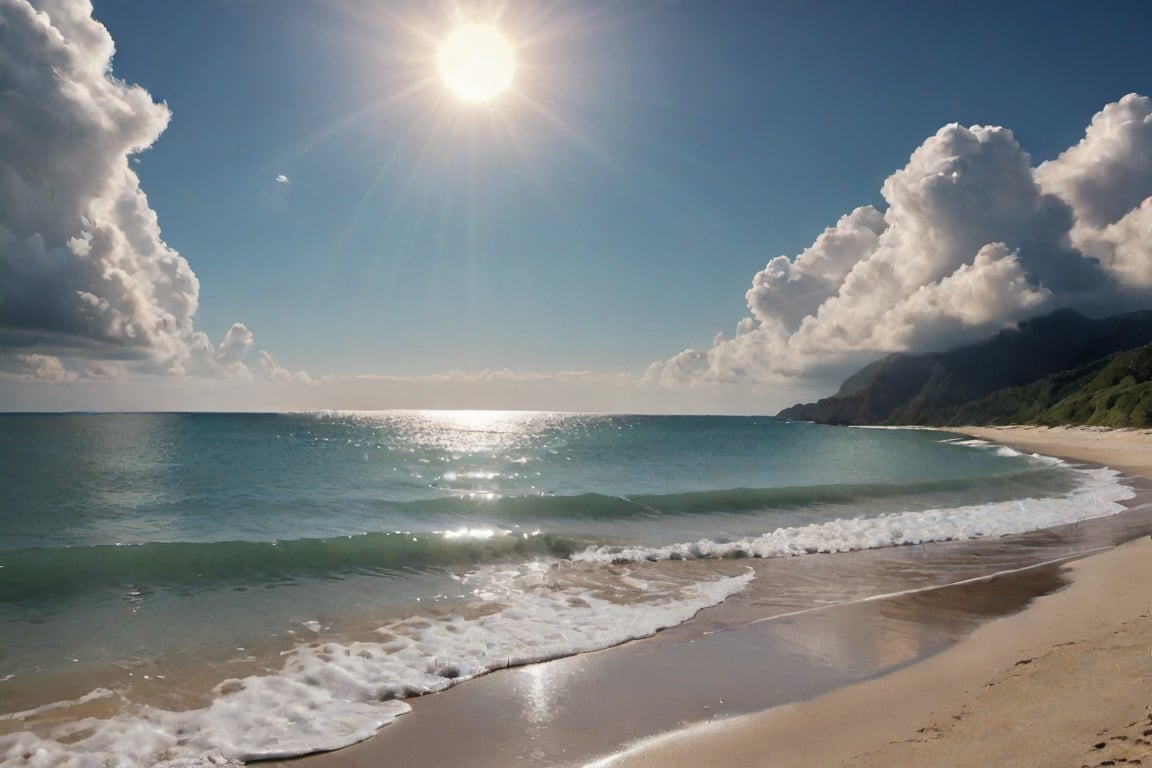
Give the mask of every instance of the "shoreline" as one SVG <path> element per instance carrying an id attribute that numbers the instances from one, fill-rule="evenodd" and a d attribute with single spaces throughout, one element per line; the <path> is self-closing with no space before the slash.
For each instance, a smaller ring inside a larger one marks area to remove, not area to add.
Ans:
<path id="1" fill-rule="evenodd" d="M 291 659 L 260 653 L 261 644 L 220 640 L 226 665 L 245 664 L 256 677 L 227 674 L 212 654 L 179 659 L 197 673 L 184 677 L 160 655 L 134 654 L 108 671 L 124 686 L 83 679 L 95 666 L 63 665 L 76 694 L 39 696 L 40 671 L 5 685 L 6 692 L 26 692 L 30 702 L 0 726 L 0 752 L 9 755 L 43 753 L 39 762 L 53 765 L 87 753 L 151 765 L 168 757 L 222 754 L 238 759 L 295 755 L 324 746 L 337 751 L 305 757 L 304 766 L 347 768 L 395 763 L 442 768 L 503 768 L 512 764 L 577 768 L 660 735 L 780 709 L 921 665 L 989 622 L 1019 612 L 1037 597 L 1067 587 L 1063 564 L 1152 533 L 1152 483 L 1099 465 L 1034 456 L 952 432 L 922 431 L 887 435 L 821 428 L 810 435 L 839 469 L 835 477 L 886 479 L 885 466 L 900 466 L 914 477 L 956 474 L 965 481 L 888 486 L 847 483 L 829 493 L 801 494 L 793 525 L 740 541 L 723 525 L 696 526 L 717 535 L 686 554 L 641 548 L 618 561 L 545 559 L 547 577 L 536 559 L 508 558 L 497 584 L 530 577 L 527 604 L 513 600 L 508 622 L 473 599 L 471 616 L 446 608 L 417 613 L 396 635 L 381 619 L 376 583 L 366 596 L 344 575 L 330 585 L 341 601 L 370 596 L 351 633 L 336 628 L 318 601 L 296 622 L 314 635 L 288 630 Z M 600 628 L 595 614 L 605 595 L 611 604 L 642 603 L 642 609 L 617 613 L 620 632 L 635 639 L 593 652 L 526 657 L 553 660 L 516 666 L 507 638 L 517 636 L 524 618 L 534 622 L 532 648 Z M 346 738 L 318 741 L 313 734 L 352 733 L 343 720 L 326 731 L 324 717 L 345 717 L 343 704 L 328 709 L 319 699 L 303 710 L 303 692 L 344 702 L 405 697 L 408 714 L 375 734 L 371 723 L 353 734 L 370 740 L 345 748 Z M 746 575 L 753 580 L 726 600 L 678 619 L 654 636 L 639 631 L 659 613 L 666 583 L 689 584 L 696 607 L 720 600 L 709 582 Z M 390 667 L 404 664 L 416 680 L 470 682 L 420 697 L 418 688 L 397 689 Z M 140 726 L 176 743 L 163 753 L 135 743 Z M 462 590 L 486 587 L 488 568 L 458 574 Z M 471 679 L 467 659 L 491 659 L 497 672 Z M 220 737 L 234 732 L 238 743 L 285 745 L 280 749 L 240 751 Z M 868 464 L 890 441 L 899 465 Z M 968 482 L 970 460 L 990 472 L 988 485 Z M 234 629 L 210 618 L 190 629 Z M 779 493 L 752 498 L 770 511 Z M 794 435 L 786 429 L 772 448 L 787 447 Z M 271 712 L 276 732 L 255 721 Z M 238 704 L 247 716 L 231 717 Z"/>
<path id="2" fill-rule="evenodd" d="M 1110 467 L 1136 477 L 1152 480 L 1152 429 L 1128 430 L 1114 430 L 1092 427 L 1046 427 L 1044 426 L 1009 426 L 940 428 L 940 431 L 961 433 L 980 439 L 1005 445 L 1020 450 L 1048 455 L 1072 461 L 1094 463 Z"/>
<path id="3" fill-rule="evenodd" d="M 657 736 L 590 765 L 617 768 L 719 765 L 727 768 L 780 765 L 798 766 L 983 765 L 999 763 L 1034 765 L 1137 765 L 1152 762 L 1152 601 L 1146 586 L 1152 579 L 1152 538 L 1142 536 L 1112 550 L 1080 559 L 1062 569 L 1072 578 L 1069 588 L 1036 598 L 1023 612 L 989 622 L 941 653 L 881 677 L 848 686 L 816 698 L 741 717 Z M 994 427 L 945 429 L 1021 450 L 1106 465 L 1130 474 L 1137 488 L 1147 488 L 1152 476 L 1152 430 L 1103 431 L 1091 428 Z"/>
<path id="4" fill-rule="evenodd" d="M 445 768 L 493 768 L 511 765 L 555 766 L 636 765 L 726 765 L 715 759 L 715 741 L 730 742 L 720 725 L 755 719 L 884 680 L 946 654 L 976 629 L 1015 614 L 1039 596 L 1059 590 L 1068 583 L 1061 564 L 1040 565 L 1045 559 L 1074 560 L 1101 542 L 1108 547 L 1152 532 L 1152 508 L 1002 539 L 940 542 L 929 545 L 875 549 L 834 555 L 743 561 L 761 573 L 750 589 L 686 622 L 649 638 L 593 653 L 498 672 L 441 693 L 409 700 L 414 711 L 359 745 L 277 764 L 313 768 L 366 768 L 388 763 Z M 877 588 L 877 598 L 838 604 L 792 616 L 766 608 L 765 593 L 756 594 L 756 584 L 774 594 L 825 579 L 841 580 L 847 572 L 874 585 L 888 583 L 928 587 L 898 594 Z M 731 765 L 765 765 L 766 741 L 752 741 L 752 759 Z M 650 762 L 635 762 L 671 738 L 678 746 Z M 612 759 L 602 759 L 613 750 L 625 750 Z M 1020 570 L 994 564 L 1016 562 Z M 1074 460 L 1069 451 L 1049 451 Z M 837 715 L 849 721 L 853 712 Z"/>

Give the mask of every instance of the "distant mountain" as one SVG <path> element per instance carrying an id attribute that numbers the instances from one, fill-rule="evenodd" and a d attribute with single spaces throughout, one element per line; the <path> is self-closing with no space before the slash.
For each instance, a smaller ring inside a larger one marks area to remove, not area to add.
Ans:
<path id="1" fill-rule="evenodd" d="M 1026 386 L 1000 390 L 978 400 L 958 406 L 942 422 L 950 425 L 1032 423 L 1045 425 L 1078 424 L 1097 426 L 1145 428 L 1152 427 L 1152 344 L 1132 350 L 1114 354 L 1084 366 L 1054 374 Z"/>
<path id="2" fill-rule="evenodd" d="M 778 413 L 779 418 L 834 424 L 937 424 L 955 420 L 962 405 L 972 403 L 1005 388 L 1023 387 L 1060 372 L 1082 368 L 1118 352 L 1128 351 L 1152 342 L 1152 309 L 1092 320 L 1070 309 L 1062 309 L 1009 328 L 982 342 L 945 352 L 920 355 L 894 354 L 869 365 L 847 379 L 836 394 L 812 404 L 797 404 Z"/>

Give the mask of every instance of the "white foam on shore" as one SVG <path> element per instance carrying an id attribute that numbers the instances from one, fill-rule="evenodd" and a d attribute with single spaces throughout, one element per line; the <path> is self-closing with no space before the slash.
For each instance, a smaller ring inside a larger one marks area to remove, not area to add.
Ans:
<path id="1" fill-rule="evenodd" d="M 1007 446 L 977 438 L 959 437 L 939 441 L 961 446 L 990 450 L 1003 457 L 1015 457 L 1026 456 L 1035 462 L 1052 466 L 1062 465 L 1067 466 L 1067 462 L 1059 458 L 1037 453 L 1026 453 L 1020 450 Z"/>
<path id="2" fill-rule="evenodd" d="M 0 715 L 0 722 L 28 719 L 52 710 L 63 709 L 86 704 L 96 700 L 113 697 L 114 692 L 105 688 L 97 688 L 88 693 L 75 699 L 50 703 L 27 710 Z"/>
<path id="3" fill-rule="evenodd" d="M 281 673 L 228 680 L 216 687 L 217 696 L 209 707 L 180 713 L 137 705 L 110 719 L 80 719 L 42 734 L 26 732 L 0 737 L 0 764 L 35 767 L 115 765 L 121 768 L 235 766 L 246 760 L 281 758 L 340 748 L 367 738 L 411 708 L 401 698 L 439 691 L 493 670 L 607 648 L 686 621 L 702 609 L 717 604 L 746 586 L 753 573 L 702 582 L 647 577 L 643 582 L 566 586 L 555 579 L 556 571 L 529 564 L 520 569 L 482 569 L 468 578 L 478 602 L 487 607 L 477 616 L 410 617 L 379 628 L 371 641 L 314 643 L 300 646 L 287 655 Z"/>
<path id="4" fill-rule="evenodd" d="M 1135 497 L 1134 490 L 1118 481 L 1120 473 L 1106 468 L 1069 470 L 1078 473 L 1080 481 L 1075 489 L 1065 495 L 1048 498 L 1028 498 L 985 504 L 911 512 L 896 512 L 870 517 L 843 519 L 797 527 L 783 527 L 758 537 L 720 543 L 709 539 L 660 547 L 593 547 L 572 556 L 575 561 L 613 563 L 702 558 L 755 557 L 765 558 L 820 553 L 833 553 L 939 541 L 962 540 L 1017 534 L 1114 514 L 1125 509 L 1119 502 Z"/>

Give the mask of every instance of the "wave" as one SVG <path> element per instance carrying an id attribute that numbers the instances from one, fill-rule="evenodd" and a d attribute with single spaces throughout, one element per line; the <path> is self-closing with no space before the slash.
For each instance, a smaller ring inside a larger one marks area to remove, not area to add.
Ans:
<path id="1" fill-rule="evenodd" d="M 1018 494 L 1023 487 L 1035 492 L 1064 485 L 1068 474 L 1063 470 L 1046 467 L 988 477 L 943 479 L 902 483 L 844 484 L 767 488 L 741 488 L 662 495 L 639 495 L 627 497 L 630 502 L 647 510 L 668 514 L 723 512 L 741 512 L 761 510 L 789 510 L 821 505 L 849 505 L 860 502 L 910 498 L 931 494 L 980 492 L 988 494 Z"/>
<path id="2" fill-rule="evenodd" d="M 58 598 L 112 588 L 167 587 L 198 589 L 224 584 L 356 572 L 387 576 L 401 572 L 536 557 L 566 558 L 591 546 L 619 543 L 564 533 L 565 522 L 586 519 L 605 521 L 660 517 L 666 515 L 701 515 L 828 507 L 824 512 L 846 517 L 860 511 L 852 505 L 889 499 L 903 503 L 935 494 L 980 494 L 981 499 L 996 500 L 1066 490 L 1076 476 L 1065 469 L 1046 467 L 979 479 L 952 479 L 893 484 L 846 484 L 768 488 L 740 488 L 618 497 L 592 493 L 570 496 L 525 496 L 478 500 L 464 496 L 392 505 L 403 509 L 403 518 L 443 524 L 444 529 L 463 528 L 464 536 L 455 532 L 395 531 L 273 541 L 149 542 L 140 544 L 45 547 L 0 552 L 0 602 L 16 603 Z M 558 532 L 525 532 L 536 524 L 553 526 Z M 484 521 L 479 529 L 467 528 L 479 519 Z"/>
<path id="3" fill-rule="evenodd" d="M 983 504 L 835 520 L 796 527 L 782 527 L 758 537 L 722 543 L 708 539 L 660 547 L 592 547 L 571 557 L 577 561 L 611 563 L 708 558 L 775 557 L 807 554 L 843 552 L 931 542 L 994 537 L 1037 530 L 1118 513 L 1125 509 L 1119 502 L 1135 497 L 1135 490 L 1118 482 L 1119 473 L 1111 469 L 1075 470 L 1080 479 L 1079 486 L 1065 495 L 1045 498 L 1026 498 Z"/>
<path id="4" fill-rule="evenodd" d="M 495 520 L 623 519 L 671 514 L 698 514 L 796 509 L 820 505 L 847 505 L 857 502 L 919 496 L 928 494 L 980 492 L 988 494 L 1019 495 L 1021 491 L 1037 493 L 1053 488 L 1066 491 L 1068 474 L 1061 461 L 1059 466 L 1046 466 L 979 478 L 955 478 L 897 483 L 834 484 L 759 488 L 743 487 L 664 494 L 633 494 L 614 496 L 591 493 L 567 496 L 551 494 L 476 498 L 472 494 L 392 505 L 415 516 L 454 517 L 463 518 L 479 514 Z"/>
<path id="5" fill-rule="evenodd" d="M 416 534 L 405 532 L 370 533 L 334 538 L 303 539 L 272 542 L 234 541 L 197 543 L 187 542 L 156 542 L 133 545 L 104 545 L 30 549 L 0 553 L 0 602 L 22 602 L 84 593 L 110 588 L 130 588 L 142 586 L 198 588 L 261 579 L 354 572 L 367 572 L 384 576 L 404 571 L 536 556 L 564 557 L 593 542 L 557 536 L 486 530 L 458 533 Z"/>
<path id="6" fill-rule="evenodd" d="M 226 766 L 240 768 L 242 761 L 279 759 L 332 750 L 369 738 L 376 730 L 411 710 L 402 699 L 439 691 L 494 670 L 598 650 L 652 634 L 682 622 L 744 588 L 753 576 L 749 573 L 701 582 L 634 580 L 633 589 L 644 603 L 606 599 L 590 589 L 545 578 L 476 616 L 415 616 L 380 627 L 372 641 L 314 643 L 297 646 L 278 673 L 226 680 L 215 688 L 216 697 L 207 708 L 176 712 L 148 706 L 135 707 L 108 719 L 87 719 L 53 728 L 49 733 L 22 732 L 0 738 L 0 755 L 36 755 L 37 765 L 118 765 L 134 768 L 148 766 Z M 77 702 L 104 695 L 97 690 Z"/>

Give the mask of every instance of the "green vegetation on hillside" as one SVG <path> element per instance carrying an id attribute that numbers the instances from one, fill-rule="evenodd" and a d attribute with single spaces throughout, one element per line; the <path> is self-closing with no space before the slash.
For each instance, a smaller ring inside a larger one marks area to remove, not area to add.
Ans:
<path id="1" fill-rule="evenodd" d="M 919 355 L 893 354 L 869 364 L 845 380 L 838 393 L 814 403 L 798 404 L 779 412 L 781 418 L 832 424 L 887 424 L 891 425 L 1030 422 L 1140 425 L 1148 422 L 1145 394 L 1148 377 L 1138 363 L 1132 363 L 1130 373 L 1111 368 L 1111 355 L 1135 350 L 1152 343 L 1152 310 L 1137 311 L 1091 320 L 1068 308 L 1019 323 L 979 342 L 945 351 Z"/>
<path id="2" fill-rule="evenodd" d="M 1054 374 L 1026 386 L 1002 389 L 985 397 L 952 409 L 939 421 L 947 425 L 1024 423 L 1053 426 L 1066 424 L 1139 428 L 1152 427 L 1152 344 L 1112 355 L 1083 366 Z"/>

